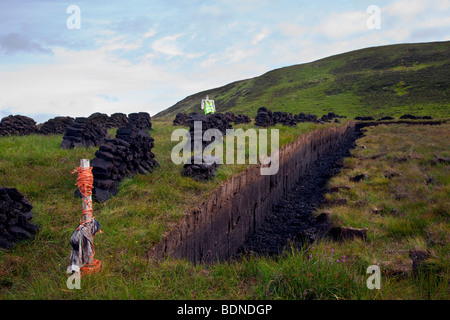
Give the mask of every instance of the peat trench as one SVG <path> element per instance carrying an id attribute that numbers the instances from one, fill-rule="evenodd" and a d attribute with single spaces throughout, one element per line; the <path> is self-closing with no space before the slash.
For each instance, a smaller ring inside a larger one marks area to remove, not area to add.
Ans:
<path id="1" fill-rule="evenodd" d="M 355 141 L 364 134 L 357 128 L 354 135 L 350 135 L 339 148 L 328 154 L 321 156 L 308 168 L 301 178 L 272 209 L 272 214 L 265 221 L 261 227 L 250 235 L 236 253 L 235 258 L 250 253 L 258 255 L 273 256 L 278 255 L 288 246 L 300 247 L 306 242 L 310 242 L 325 237 L 330 227 L 329 221 L 321 221 L 315 217 L 314 210 L 325 203 L 325 195 L 328 191 L 327 182 L 341 171 L 343 164 L 343 159 L 350 156 L 350 150 L 356 146 Z"/>
<path id="2" fill-rule="evenodd" d="M 326 237 L 331 226 L 329 222 L 324 219 L 315 219 L 314 210 L 325 203 L 325 194 L 329 192 L 327 185 L 328 181 L 342 170 L 343 159 L 350 156 L 350 150 L 356 147 L 356 140 L 364 135 L 361 129 L 368 126 L 374 126 L 385 124 L 430 125 L 441 125 L 442 121 L 410 121 L 408 122 L 393 122 L 389 123 L 377 122 L 361 122 L 356 124 L 354 135 L 349 136 L 337 150 L 320 157 L 308 168 L 301 178 L 272 209 L 272 214 L 266 218 L 262 226 L 248 237 L 245 242 L 236 252 L 235 258 L 250 253 L 258 255 L 273 256 L 278 255 L 288 246 L 300 247 L 307 242 L 312 242 L 321 238 Z"/>
<path id="3" fill-rule="evenodd" d="M 326 183 L 342 169 L 343 159 L 350 156 L 350 150 L 355 147 L 355 141 L 363 135 L 362 129 L 367 126 L 376 125 L 380 123 L 357 123 L 350 122 L 344 127 L 332 127 L 303 135 L 295 142 L 280 149 L 280 167 L 277 174 L 269 176 L 261 175 L 259 167 L 250 167 L 240 174 L 223 183 L 213 192 L 212 196 L 199 203 L 197 207 L 188 212 L 163 235 L 162 239 L 147 252 L 148 259 L 163 259 L 169 256 L 175 258 L 185 258 L 194 262 L 210 263 L 232 259 L 239 259 L 242 254 L 252 252 L 257 255 L 277 255 L 287 246 L 297 246 L 330 235 L 335 238 L 329 222 L 315 218 L 314 211 L 326 201 L 324 196 L 328 191 Z M 412 124 L 441 124 L 434 122 Z"/>

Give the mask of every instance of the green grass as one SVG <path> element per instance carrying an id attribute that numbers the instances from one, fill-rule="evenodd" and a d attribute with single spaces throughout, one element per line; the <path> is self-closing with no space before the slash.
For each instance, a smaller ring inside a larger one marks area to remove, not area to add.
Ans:
<path id="1" fill-rule="evenodd" d="M 367 242 L 358 241 L 344 243 L 341 247 L 350 250 L 356 260 L 379 265 L 385 276 L 392 280 L 397 288 L 394 298 L 409 299 L 449 299 L 450 244 L 448 235 L 450 231 L 449 217 L 450 173 L 449 164 L 435 163 L 435 157 L 448 157 L 450 124 L 444 124 L 437 126 L 429 126 L 385 125 L 368 128 L 364 137 L 358 140 L 358 145 L 352 152 L 352 157 L 345 160 L 343 171 L 329 182 L 330 187 L 346 185 L 350 190 L 340 189 L 338 193 L 326 195 L 328 199 L 345 198 L 349 200 L 347 206 L 319 208 L 318 212 L 326 211 L 330 212 L 333 223 L 337 225 L 369 229 Z M 408 252 L 413 249 L 427 250 L 431 251 L 431 257 L 427 262 L 428 269 L 418 274 L 414 274 Z M 363 172 L 368 174 L 369 178 L 360 182 L 353 182 L 348 179 Z"/>
<path id="2" fill-rule="evenodd" d="M 352 118 L 356 116 L 371 116 L 375 117 L 390 116 L 397 118 L 404 114 L 429 115 L 436 117 L 450 117 L 450 89 L 448 79 L 450 72 L 450 42 L 439 42 L 382 46 L 353 51 L 304 64 L 290 66 L 270 71 L 258 77 L 234 82 L 218 88 L 211 89 L 188 96 L 171 107 L 154 116 L 173 120 L 178 112 L 196 112 L 201 113 L 200 102 L 206 95 L 215 100 L 216 107 L 219 112 L 231 111 L 238 114 L 243 113 L 255 118 L 258 107 L 264 106 L 274 111 L 283 111 L 297 114 L 301 112 L 321 115 L 332 112 Z"/>
<path id="3" fill-rule="evenodd" d="M 208 265 L 170 258 L 159 263 L 146 260 L 146 251 L 160 239 L 163 233 L 200 199 L 208 196 L 215 187 L 243 169 L 247 165 L 223 165 L 216 179 L 207 183 L 181 177 L 181 167 L 170 162 L 170 151 L 177 142 L 169 141 L 173 128 L 168 121 L 154 121 L 152 135 L 156 139 L 154 152 L 160 165 L 153 173 L 126 179 L 120 184 L 119 194 L 104 204 L 95 204 L 94 213 L 104 232 L 95 237 L 96 259 L 102 260 L 103 268 L 98 274 L 81 277 L 81 290 L 68 290 L 66 269 L 71 251 L 68 241 L 80 217 L 80 200 L 74 197 L 76 175 L 70 174 L 81 158 L 94 158 L 95 148 L 64 150 L 58 149 L 62 135 L 46 136 L 0 137 L 0 185 L 17 188 L 33 203 L 35 215 L 32 222 L 42 227 L 35 240 L 18 243 L 11 250 L 0 250 L 0 299 L 294 299 L 448 299 L 449 238 L 448 205 L 450 180 L 447 165 L 433 163 L 434 155 L 448 157 L 449 125 L 435 126 L 382 126 L 370 129 L 358 144 L 351 158 L 345 159 L 345 169 L 329 185 L 351 185 L 352 189 L 327 196 L 350 199 L 348 205 L 323 209 L 331 212 L 334 223 L 348 226 L 369 228 L 368 241 L 352 241 L 337 243 L 327 240 L 300 249 L 288 248 L 279 257 L 271 259 L 248 255 L 236 260 Z M 434 253 L 429 264 L 432 271 L 410 276 L 394 276 L 391 272 L 410 265 L 407 249 L 429 249 Z M 296 128 L 277 126 L 280 131 L 280 146 L 295 141 L 300 134 L 330 125 L 303 124 Z M 382 268 L 381 290 L 370 290 L 366 288 L 367 266 L 378 263 Z M 370 179 L 357 184 L 349 182 L 348 176 L 368 171 Z M 253 125 L 236 126 L 247 130 Z M 384 175 L 395 173 L 389 180 Z"/>
<path id="4" fill-rule="evenodd" d="M 81 216 L 81 200 L 74 197 L 76 175 L 71 173 L 83 158 L 93 159 L 96 148 L 64 150 L 59 148 L 62 135 L 42 136 L 0 137 L 0 185 L 17 188 L 33 205 L 34 216 L 32 222 L 40 226 L 40 231 L 34 240 L 18 243 L 12 250 L 0 250 L 0 297 L 6 299 L 56 299 L 167 298 L 192 298 L 196 295 L 206 298 L 232 297 L 237 298 L 247 297 L 245 288 L 235 288 L 243 284 L 238 275 L 233 279 L 224 278 L 238 266 L 225 264 L 216 268 L 224 268 L 223 277 L 211 281 L 200 278 L 197 289 L 189 287 L 193 277 L 185 276 L 198 269 L 188 262 L 167 261 L 156 268 L 146 260 L 146 252 L 161 239 L 162 234 L 181 218 L 186 211 L 191 209 L 202 199 L 206 198 L 223 182 L 241 171 L 248 165 L 223 165 L 215 179 L 208 182 L 201 182 L 180 176 L 182 165 L 173 165 L 169 154 L 176 143 L 170 140 L 171 134 L 175 127 L 166 121 L 154 121 L 152 135 L 155 139 L 154 153 L 160 165 L 151 174 L 134 176 L 123 180 L 119 187 L 119 194 L 103 204 L 94 203 L 94 213 L 104 232 L 95 238 L 96 258 L 102 261 L 104 268 L 100 274 L 82 279 L 83 290 L 71 291 L 66 288 L 66 269 L 71 250 L 68 241 Z M 276 126 L 280 131 L 280 146 L 295 141 L 302 133 L 331 126 L 306 123 L 295 128 Z M 205 281 L 211 282 L 212 289 L 202 290 Z M 235 128 L 252 129 L 253 125 L 240 125 Z M 177 275 L 181 267 L 184 275 Z M 180 281 L 187 286 L 180 288 Z M 216 282 L 223 283 L 218 288 Z"/>

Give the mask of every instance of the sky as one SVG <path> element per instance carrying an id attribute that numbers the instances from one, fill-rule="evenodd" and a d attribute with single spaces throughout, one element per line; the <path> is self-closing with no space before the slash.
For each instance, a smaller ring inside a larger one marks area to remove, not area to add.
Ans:
<path id="1" fill-rule="evenodd" d="M 400 43 L 412 43 L 450 40 L 450 0 L 361 0 L 357 1 L 237 0 L 198 1 L 90 0 L 0 0 L 0 117 L 16 114 L 26 115 L 41 123 L 56 116 L 82 117 L 97 112 L 109 114 L 116 113 L 147 112 L 152 116 L 192 94 L 240 80 L 255 77 L 277 68 L 309 62 L 333 55 L 363 48 Z"/>

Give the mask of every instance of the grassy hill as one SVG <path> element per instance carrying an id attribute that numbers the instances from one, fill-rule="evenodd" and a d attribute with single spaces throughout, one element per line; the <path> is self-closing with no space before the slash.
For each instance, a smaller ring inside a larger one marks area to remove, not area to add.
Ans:
<path id="1" fill-rule="evenodd" d="M 392 116 L 397 117 L 406 113 L 418 115 L 430 115 L 434 117 L 448 117 L 450 112 L 450 41 L 441 42 L 393 45 L 368 48 L 333 56 L 309 63 L 286 67 L 270 71 L 258 77 L 234 82 L 221 87 L 208 90 L 191 95 L 180 101 L 173 106 L 155 115 L 156 118 L 174 118 L 178 112 L 201 112 L 200 101 L 207 95 L 216 102 L 216 108 L 218 112 L 230 111 L 255 116 L 258 108 L 264 106 L 276 111 L 286 111 L 295 114 L 302 112 L 320 115 L 331 111 L 348 117 L 361 116 Z"/>

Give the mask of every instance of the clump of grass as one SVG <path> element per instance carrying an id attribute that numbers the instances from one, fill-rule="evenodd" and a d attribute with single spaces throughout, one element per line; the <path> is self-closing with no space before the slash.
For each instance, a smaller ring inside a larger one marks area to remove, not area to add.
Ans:
<path id="1" fill-rule="evenodd" d="M 257 276 L 258 285 L 256 289 L 257 299 L 288 299 L 299 300 L 322 299 L 367 299 L 376 297 L 378 293 L 367 288 L 365 272 L 358 263 L 351 257 L 351 253 L 343 251 L 339 245 L 325 242 L 305 246 L 299 249 L 289 248 L 285 250 L 282 256 L 276 259 L 262 259 L 252 258 L 248 260 Z M 245 261 L 244 265 L 249 262 Z"/>
<path id="2" fill-rule="evenodd" d="M 371 127 L 367 129 L 366 135 L 357 142 L 358 146 L 352 151 L 352 158 L 346 159 L 344 167 L 340 174 L 329 182 L 329 187 L 346 184 L 350 189 L 339 189 L 338 193 L 326 197 L 346 198 L 350 200 L 348 206 L 325 208 L 331 215 L 332 222 L 337 225 L 360 228 L 369 228 L 367 242 L 360 242 L 356 249 L 351 243 L 345 243 L 343 247 L 351 249 L 366 264 L 379 264 L 385 275 L 390 276 L 394 287 L 405 288 L 391 291 L 403 298 L 448 299 L 448 270 L 450 270 L 449 252 L 450 246 L 446 235 L 450 230 L 448 219 L 448 198 L 450 187 L 448 176 L 448 164 L 438 164 L 432 159 L 444 156 L 450 147 L 448 140 L 450 125 L 444 124 L 439 126 L 417 126 L 395 125 Z M 409 250 L 422 250 L 430 252 L 431 256 L 426 263 L 428 273 L 418 274 L 412 268 L 412 261 L 409 255 Z M 356 182 L 347 179 L 363 171 L 369 178 Z"/>

